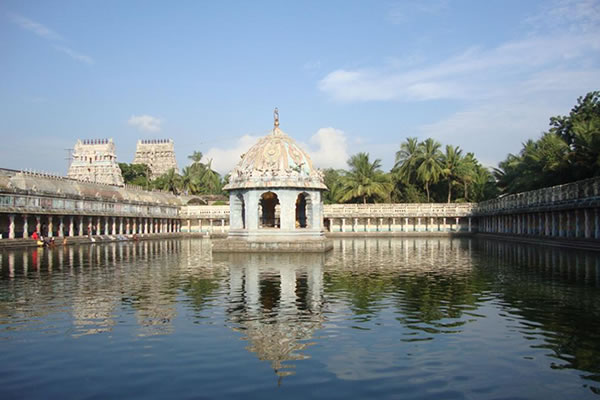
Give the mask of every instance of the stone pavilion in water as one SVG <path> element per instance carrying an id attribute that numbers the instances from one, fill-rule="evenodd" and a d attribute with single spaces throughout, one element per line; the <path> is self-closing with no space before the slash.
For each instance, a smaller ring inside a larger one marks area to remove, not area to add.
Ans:
<path id="1" fill-rule="evenodd" d="M 294 140 L 279 128 L 279 114 L 275 108 L 274 119 L 274 128 L 270 134 L 262 138 L 243 155 L 241 160 L 231 173 L 229 183 L 223 188 L 229 192 L 230 200 L 230 230 L 227 240 L 216 241 L 213 246 L 213 251 L 221 252 L 238 251 L 299 251 L 322 252 L 332 249 L 332 242 L 325 238 L 323 228 L 323 211 L 322 192 L 327 189 L 321 171 L 315 169 L 308 154 L 298 146 Z"/>

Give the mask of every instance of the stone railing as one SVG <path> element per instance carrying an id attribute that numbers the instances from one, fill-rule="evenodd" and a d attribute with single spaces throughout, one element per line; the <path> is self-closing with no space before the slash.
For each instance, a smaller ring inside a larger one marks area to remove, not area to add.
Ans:
<path id="1" fill-rule="evenodd" d="M 596 177 L 571 183 L 549 187 L 537 190 L 509 195 L 478 203 L 474 211 L 476 215 L 504 214 L 519 211 L 540 209 L 588 207 L 594 203 L 600 203 L 600 177 Z"/>
<path id="2" fill-rule="evenodd" d="M 181 207 L 179 216 L 184 219 L 188 218 L 193 219 L 229 219 L 230 209 L 229 205 L 216 206 L 200 205 L 187 205 Z"/>
<path id="3" fill-rule="evenodd" d="M 472 215 L 473 210 L 476 206 L 476 203 L 428 203 L 424 204 L 410 203 L 398 203 L 384 204 L 340 204 L 324 205 L 324 218 L 349 218 L 356 217 L 360 218 L 373 217 L 391 218 L 396 217 L 460 217 Z"/>
<path id="4" fill-rule="evenodd" d="M 355 218 L 378 217 L 386 218 L 399 217 L 459 217 L 470 216 L 475 205 L 472 203 L 442 203 L 416 204 L 400 203 L 398 204 L 342 204 L 324 205 L 323 210 L 324 218 Z M 180 218 L 190 218 L 213 219 L 229 218 L 229 206 L 216 206 L 190 205 L 181 207 Z"/>

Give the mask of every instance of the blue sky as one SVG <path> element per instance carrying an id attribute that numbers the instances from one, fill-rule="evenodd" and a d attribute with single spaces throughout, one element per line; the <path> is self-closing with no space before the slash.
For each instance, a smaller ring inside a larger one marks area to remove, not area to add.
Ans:
<path id="1" fill-rule="evenodd" d="M 391 168 L 400 143 L 410 136 L 429 137 L 473 151 L 484 164 L 493 166 L 510 152 L 518 152 L 524 140 L 537 137 L 548 128 L 549 116 L 567 113 L 578 97 L 600 87 L 600 1 L 438 1 L 385 1 L 245 2 L 57 1 L 3 1 L 0 5 L 0 167 L 25 168 L 66 173 L 65 151 L 79 138 L 114 138 L 119 161 L 132 162 L 137 139 L 174 138 L 179 167 L 185 166 L 193 150 L 205 152 L 220 172 L 227 172 L 245 150 L 272 127 L 272 109 L 279 107 L 282 129 L 305 145 L 318 167 L 344 167 L 347 156 L 363 150 L 382 160 L 386 169 Z"/>

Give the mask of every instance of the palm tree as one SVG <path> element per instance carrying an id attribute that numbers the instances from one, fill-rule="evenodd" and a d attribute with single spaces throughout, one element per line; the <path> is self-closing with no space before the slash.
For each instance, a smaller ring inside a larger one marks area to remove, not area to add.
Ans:
<path id="1" fill-rule="evenodd" d="M 381 160 L 377 159 L 374 162 L 370 163 L 368 153 L 361 153 L 351 156 L 347 163 L 350 167 L 350 171 L 346 173 L 342 179 L 342 193 L 340 201 L 345 202 L 355 199 L 361 199 L 364 205 L 369 198 L 377 197 L 385 200 L 389 198 L 391 190 L 391 184 L 388 176 L 380 170 L 381 164 Z"/>
<path id="2" fill-rule="evenodd" d="M 400 150 L 396 152 L 395 163 L 393 170 L 398 179 L 406 184 L 409 184 L 414 182 L 416 175 L 416 170 L 422 157 L 422 146 L 415 137 L 407 138 L 405 142 L 401 144 Z"/>
<path id="3" fill-rule="evenodd" d="M 417 169 L 417 178 L 424 184 L 427 195 L 427 201 L 430 202 L 430 194 L 429 189 L 430 185 L 438 181 L 442 173 L 440 143 L 428 137 L 423 143 L 421 159 L 420 165 Z"/>
<path id="4" fill-rule="evenodd" d="M 180 176 L 173 167 L 169 171 L 162 175 L 153 182 L 154 186 L 158 188 L 158 189 L 170 191 L 174 194 L 178 194 L 179 190 L 182 186 L 181 184 L 182 182 L 181 176 Z"/>
<path id="5" fill-rule="evenodd" d="M 447 202 L 450 203 L 452 194 L 452 186 L 458 182 L 461 174 L 463 172 L 462 167 L 463 162 L 462 151 L 458 146 L 454 147 L 447 144 L 445 154 L 443 154 L 441 158 L 442 166 L 442 174 L 446 179 L 448 183 L 448 193 Z"/>
<path id="6" fill-rule="evenodd" d="M 188 156 L 188 159 L 192 160 L 194 165 L 195 164 L 200 163 L 200 162 L 203 157 L 203 153 L 198 151 L 194 151 L 192 155 Z"/>

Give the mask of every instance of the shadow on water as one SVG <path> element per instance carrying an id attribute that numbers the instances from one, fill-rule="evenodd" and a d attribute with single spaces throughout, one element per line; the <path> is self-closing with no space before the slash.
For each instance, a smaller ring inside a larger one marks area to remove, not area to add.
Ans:
<path id="1" fill-rule="evenodd" d="M 600 393 L 600 256 L 595 253 L 486 240 L 434 238 L 336 239 L 334 251 L 327 255 L 293 254 L 211 254 L 210 241 L 197 239 L 168 240 L 1 252 L 0 261 L 0 344 L 18 343 L 23 332 L 35 338 L 59 337 L 68 342 L 94 337 L 119 338 L 124 344 L 122 357 L 137 358 L 132 340 L 158 338 L 185 355 L 185 346 L 202 347 L 204 352 L 186 354 L 193 366 L 209 361 L 210 368 L 239 373 L 245 368 L 248 387 L 264 378 L 254 364 L 258 359 L 266 364 L 284 388 L 283 377 L 330 383 L 342 397 L 389 395 L 403 391 L 419 393 L 436 385 L 443 387 L 433 396 L 534 397 L 541 394 L 535 385 L 546 384 L 548 394 L 585 387 L 583 394 Z M 214 344 L 215 352 L 194 341 L 217 325 L 229 331 L 201 338 Z M 206 395 L 223 396 L 227 386 L 224 382 Z M 241 339 L 248 357 L 234 351 Z M 576 381 L 568 374 L 557 376 L 560 371 L 576 371 Z M 478 375 L 483 371 L 494 377 L 487 381 Z M 308 382 L 298 392 L 311 393 Z M 186 374 L 174 366 L 171 374 Z M 180 361 L 165 355 L 167 363 Z M 359 389 L 350 382 L 364 382 Z M 54 356 L 49 346 L 47 358 Z M 529 377 L 519 382 L 517 375 Z"/>

